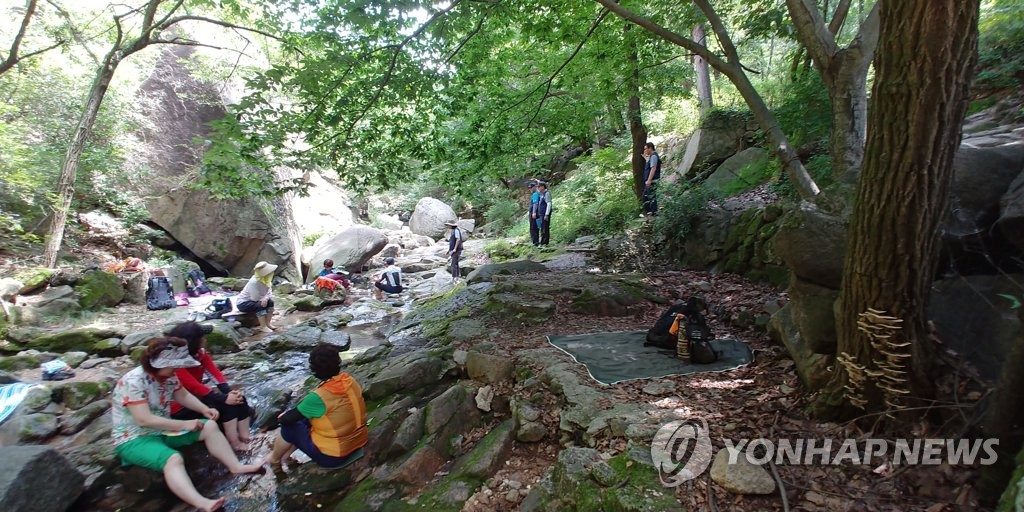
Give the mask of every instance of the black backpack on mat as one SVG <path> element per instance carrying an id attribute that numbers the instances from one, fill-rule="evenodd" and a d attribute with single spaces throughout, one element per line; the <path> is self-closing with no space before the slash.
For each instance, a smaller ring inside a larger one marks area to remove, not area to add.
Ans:
<path id="1" fill-rule="evenodd" d="M 645 345 L 674 350 L 676 349 L 677 337 L 669 332 L 677 314 L 682 313 L 687 307 L 687 303 L 679 302 L 669 307 L 659 318 L 655 323 L 653 327 L 648 330 L 646 337 Z"/>
<path id="2" fill-rule="evenodd" d="M 719 359 L 719 354 L 712 348 L 710 341 L 714 339 L 714 335 L 704 315 L 707 306 L 703 299 L 695 296 L 690 299 L 685 310 L 685 323 L 682 329 L 686 341 L 689 345 L 690 362 L 698 364 L 709 364 L 715 362 Z"/>
<path id="3" fill-rule="evenodd" d="M 149 279 L 146 295 L 146 302 L 148 310 L 157 310 L 170 309 L 177 306 L 170 279 L 165 276 L 154 276 Z"/>

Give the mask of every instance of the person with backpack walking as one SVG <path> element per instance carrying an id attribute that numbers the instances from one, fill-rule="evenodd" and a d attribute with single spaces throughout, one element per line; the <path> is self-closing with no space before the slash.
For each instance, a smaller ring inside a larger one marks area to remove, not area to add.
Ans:
<path id="1" fill-rule="evenodd" d="M 456 221 L 449 221 L 444 224 L 451 229 L 449 240 L 449 249 L 447 254 L 451 259 L 451 268 L 452 284 L 456 283 L 461 276 L 461 270 L 459 267 L 459 261 L 463 250 L 464 236 L 461 229 L 457 225 Z"/>
<path id="2" fill-rule="evenodd" d="M 538 246 L 543 247 L 549 245 L 550 235 L 550 221 L 552 209 L 552 203 L 551 194 L 547 187 L 547 183 L 543 181 L 538 181 L 538 192 L 539 196 L 536 208 L 537 218 L 540 223 L 540 242 Z"/>
<path id="3" fill-rule="evenodd" d="M 539 227 L 539 223 L 537 222 L 536 207 L 540 197 L 539 193 L 537 190 L 538 181 L 531 179 L 527 185 L 531 193 L 530 202 L 528 212 L 528 219 L 530 236 L 532 244 L 536 247 L 539 247 L 539 238 L 540 232 Z"/>
<path id="4" fill-rule="evenodd" d="M 643 150 L 644 156 L 647 160 L 644 167 L 643 174 L 644 188 L 642 196 L 643 216 L 656 216 L 658 208 L 656 190 L 659 179 L 660 181 L 661 165 L 660 157 L 655 150 L 655 145 L 651 142 L 647 142 Z"/>
<path id="5" fill-rule="evenodd" d="M 274 304 L 272 296 L 272 280 L 277 266 L 261 260 L 254 268 L 254 273 L 237 297 L 237 310 L 247 313 L 254 313 L 257 317 L 260 324 L 260 330 L 266 333 L 272 332 L 275 328 L 272 324 L 272 318 L 274 310 Z"/>
<path id="6" fill-rule="evenodd" d="M 178 323 L 167 334 L 172 337 L 183 339 L 187 342 L 189 356 L 198 361 L 200 366 L 176 369 L 175 375 L 185 389 L 205 404 L 216 409 L 219 414 L 217 421 L 232 447 L 237 451 L 249 450 L 250 435 L 249 431 L 251 411 L 243 392 L 239 389 L 232 390 L 226 379 L 213 361 L 206 347 L 207 335 L 213 331 L 213 327 L 192 321 Z M 176 402 L 171 402 L 171 418 L 185 420 L 202 418 L 202 416 Z M 206 373 L 214 380 L 213 388 L 206 386 L 203 382 Z"/>

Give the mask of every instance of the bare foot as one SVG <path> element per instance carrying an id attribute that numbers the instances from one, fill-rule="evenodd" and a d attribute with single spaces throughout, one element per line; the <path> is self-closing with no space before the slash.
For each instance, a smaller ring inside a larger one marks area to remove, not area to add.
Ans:
<path id="1" fill-rule="evenodd" d="M 236 451 L 247 451 L 251 448 L 248 442 L 242 442 L 241 440 L 237 443 L 231 444 L 232 448 Z"/>
<path id="2" fill-rule="evenodd" d="M 225 498 L 221 497 L 216 500 L 210 500 L 210 504 L 202 509 L 203 511 L 208 512 L 213 512 L 219 510 L 221 510 L 225 502 Z"/>

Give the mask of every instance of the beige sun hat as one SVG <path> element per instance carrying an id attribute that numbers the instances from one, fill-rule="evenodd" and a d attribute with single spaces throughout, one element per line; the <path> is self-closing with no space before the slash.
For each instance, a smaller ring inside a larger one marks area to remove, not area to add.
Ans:
<path id="1" fill-rule="evenodd" d="M 189 354 L 187 345 L 177 346 L 171 345 L 158 354 L 155 358 L 151 359 L 150 364 L 153 368 L 161 369 L 162 368 L 187 368 L 200 366 L 200 363 Z"/>
<path id="2" fill-rule="evenodd" d="M 446 226 L 453 227 L 457 227 L 457 222 L 454 220 L 450 220 L 452 221 L 447 221 L 444 223 Z"/>
<path id="3" fill-rule="evenodd" d="M 255 265 L 254 270 L 254 274 L 260 277 L 264 277 L 273 274 L 279 266 L 263 261 L 261 261 Z"/>

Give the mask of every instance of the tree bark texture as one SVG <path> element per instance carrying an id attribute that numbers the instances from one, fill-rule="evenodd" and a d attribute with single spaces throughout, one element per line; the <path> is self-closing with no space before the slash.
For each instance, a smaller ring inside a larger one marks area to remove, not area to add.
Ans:
<path id="1" fill-rule="evenodd" d="M 709 111 L 713 108 L 713 100 L 711 86 L 709 67 L 706 59 L 698 54 L 694 54 L 693 59 L 693 63 L 696 79 L 696 85 L 700 107 L 700 112 L 702 117 L 706 116 Z M 694 24 L 692 32 L 692 39 L 698 44 L 706 47 L 706 38 L 703 24 Z"/>
<path id="2" fill-rule="evenodd" d="M 91 87 L 86 101 L 85 108 L 79 120 L 63 161 L 58 188 L 58 196 L 51 223 L 47 233 L 44 254 L 44 265 L 51 268 L 56 266 L 58 253 L 63 241 L 67 218 L 74 195 L 77 171 L 83 150 L 91 135 L 100 108 L 121 58 L 119 49 L 115 48 L 105 56 Z"/>
<path id="3" fill-rule="evenodd" d="M 631 145 L 631 162 L 634 192 L 638 200 L 642 197 L 644 187 L 643 178 L 643 171 L 645 164 L 643 153 L 648 134 L 642 120 L 642 116 L 639 87 L 640 83 L 640 70 L 637 50 L 634 42 L 630 39 L 628 60 L 629 68 L 629 76 L 627 80 L 627 85 L 629 92 L 629 97 L 627 105 L 627 115 L 632 144 Z M 627 34 L 627 38 L 632 25 L 627 23 L 624 30 Z"/>
<path id="4" fill-rule="evenodd" d="M 857 327 L 858 315 L 871 307 L 903 320 L 900 336 L 910 343 L 910 389 L 917 398 L 929 395 L 930 345 L 925 317 L 928 298 L 937 263 L 940 222 L 945 211 L 953 173 L 952 160 L 959 145 L 962 124 L 968 100 L 968 88 L 976 57 L 979 0 L 905 0 L 880 3 L 881 35 L 875 61 L 876 72 L 863 172 L 858 184 L 836 317 L 838 352 L 852 355 L 858 363 L 872 368 L 873 348 Z M 849 375 L 838 365 L 818 411 L 833 414 L 845 408 L 846 398 L 842 389 Z M 882 408 L 872 379 L 866 382 L 869 411 Z"/>

